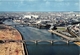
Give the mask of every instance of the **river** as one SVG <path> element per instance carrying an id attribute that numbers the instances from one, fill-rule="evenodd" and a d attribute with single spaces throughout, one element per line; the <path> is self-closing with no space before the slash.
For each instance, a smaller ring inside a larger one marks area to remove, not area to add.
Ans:
<path id="1" fill-rule="evenodd" d="M 50 33 L 45 29 L 39 29 L 27 26 L 22 27 L 24 26 L 21 25 L 18 25 L 14 28 L 18 29 L 23 36 L 23 37 L 26 41 L 26 49 L 28 50 L 28 54 L 31 55 L 79 55 L 80 53 L 80 47 L 76 45 L 72 42 L 68 44 L 66 42 L 60 41 L 52 42 L 54 43 L 48 42 L 51 40 L 64 40 L 62 38 L 56 35 L 51 35 L 51 33 Z M 32 40 L 45 40 L 43 41 L 39 41 L 36 43 Z M 9 23 L 13 26 L 9 21 L 8 23 L 5 24 L 9 24 Z"/>

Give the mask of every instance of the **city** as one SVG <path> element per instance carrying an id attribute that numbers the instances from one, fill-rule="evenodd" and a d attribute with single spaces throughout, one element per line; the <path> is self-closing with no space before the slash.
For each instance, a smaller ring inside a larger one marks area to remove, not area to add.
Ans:
<path id="1" fill-rule="evenodd" d="M 54 55 L 52 54 L 57 55 L 80 55 L 80 50 L 79 52 L 80 48 L 80 12 L 76 11 L 74 12 L 0 12 L 0 44 L 1 42 L 0 49 L 1 52 L 0 53 L 1 55 L 5 55 L 5 52 L 8 55 L 13 55 L 11 54 L 16 55 L 44 55 L 48 54 L 49 55 Z M 1 50 L 4 49 L 3 51 Z M 15 49 L 14 47 L 15 45 Z M 5 50 L 6 48 L 6 52 Z M 58 48 L 58 52 L 57 50 Z M 4 46 L 5 45 L 7 46 Z M 2 46 L 4 47 L 1 47 Z M 43 53 L 40 53 L 41 52 Z"/>
<path id="2" fill-rule="evenodd" d="M 0 0 L 0 55 L 80 55 L 80 0 Z"/>

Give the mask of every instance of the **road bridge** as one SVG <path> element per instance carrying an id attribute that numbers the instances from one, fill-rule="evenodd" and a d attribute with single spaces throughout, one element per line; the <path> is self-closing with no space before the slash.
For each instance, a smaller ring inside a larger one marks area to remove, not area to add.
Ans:
<path id="1" fill-rule="evenodd" d="M 53 44 L 59 42 L 63 42 L 61 43 L 65 44 L 63 43 L 68 44 L 70 43 L 70 41 L 62 40 L 0 40 L 0 43 L 4 43 L 8 42 L 6 43 L 11 42 L 19 42 L 29 44 L 34 43 L 32 44 L 37 44 L 41 43 L 45 44 L 46 43 Z"/>

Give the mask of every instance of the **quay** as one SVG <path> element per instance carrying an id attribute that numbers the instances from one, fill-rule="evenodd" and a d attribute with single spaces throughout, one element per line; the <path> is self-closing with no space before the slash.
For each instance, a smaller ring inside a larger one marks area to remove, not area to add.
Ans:
<path id="1" fill-rule="evenodd" d="M 57 31 L 52 30 L 48 30 L 53 36 L 55 34 L 67 40 L 69 41 L 67 42 L 71 41 L 75 43 L 76 45 L 80 46 L 80 40 L 76 38 L 72 38 L 70 37 L 57 32 Z"/>
<path id="2" fill-rule="evenodd" d="M 26 44 L 18 41 L 16 40 L 23 40 L 21 34 L 14 28 L 13 27 L 2 24 L 0 24 L 0 55 L 28 55 L 28 54 L 25 48 L 26 46 L 24 45 Z M 10 40 L 10 41 L 9 42 L 9 40 Z M 13 42 L 13 40 L 14 40 L 14 41 Z"/>

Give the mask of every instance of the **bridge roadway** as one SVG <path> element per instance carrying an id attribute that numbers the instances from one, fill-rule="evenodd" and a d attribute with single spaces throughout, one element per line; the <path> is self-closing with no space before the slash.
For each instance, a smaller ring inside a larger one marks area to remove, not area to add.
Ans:
<path id="1" fill-rule="evenodd" d="M 64 44 L 69 44 L 67 41 L 63 40 L 0 40 L 1 43 L 5 43 L 14 42 L 18 43 L 16 42 L 24 43 L 29 44 L 31 43 L 27 43 L 28 42 L 30 42 L 34 44 L 37 44 L 43 42 L 45 44 L 46 43 L 53 44 L 57 42 L 65 42 L 62 44 L 66 43 Z"/>

